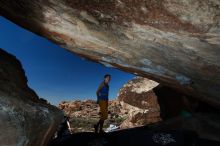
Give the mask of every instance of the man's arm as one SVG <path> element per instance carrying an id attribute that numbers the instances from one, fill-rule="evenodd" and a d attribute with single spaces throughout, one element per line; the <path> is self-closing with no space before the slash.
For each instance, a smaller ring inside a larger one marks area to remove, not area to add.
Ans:
<path id="1" fill-rule="evenodd" d="M 99 93 L 102 88 L 103 88 L 104 84 L 104 82 L 102 82 L 99 86 L 96 92 L 97 98 L 99 95 Z"/>

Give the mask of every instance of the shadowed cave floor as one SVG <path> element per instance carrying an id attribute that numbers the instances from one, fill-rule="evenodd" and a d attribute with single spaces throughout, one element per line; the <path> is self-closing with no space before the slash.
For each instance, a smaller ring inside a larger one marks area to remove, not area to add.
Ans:
<path id="1" fill-rule="evenodd" d="M 152 130 L 145 126 L 143 127 L 134 128 L 130 129 L 120 130 L 108 133 L 103 134 L 101 135 L 90 132 L 78 133 L 67 136 L 61 139 L 56 139 L 51 142 L 50 146 L 105 146 L 124 146 L 122 145 L 129 146 L 163 146 L 161 145 L 171 146 L 219 146 L 220 142 L 204 139 L 198 138 L 196 133 L 190 131 L 176 130 Z"/>

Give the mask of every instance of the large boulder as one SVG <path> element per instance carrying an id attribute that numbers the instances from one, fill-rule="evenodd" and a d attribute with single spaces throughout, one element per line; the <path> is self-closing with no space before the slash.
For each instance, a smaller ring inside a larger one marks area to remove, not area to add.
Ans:
<path id="1" fill-rule="evenodd" d="M 111 0 L 61 0 L 34 0 L 30 1 L 24 0 L 0 0 L 0 14 L 19 25 L 33 32 L 43 36 L 60 45 L 70 51 L 81 56 L 106 65 L 107 66 L 113 66 L 125 71 L 137 74 L 152 79 L 188 94 L 196 96 L 214 106 L 219 107 L 220 99 L 220 56 L 220 0 L 192 0 L 188 1 L 184 0 Z"/>
<path id="2" fill-rule="evenodd" d="M 196 133 L 198 137 L 213 140 L 220 141 L 220 125 L 219 110 L 211 106 L 206 103 L 202 102 L 197 99 L 178 92 L 171 88 L 159 85 L 155 82 L 145 78 L 137 77 L 127 82 L 121 89 L 118 96 L 121 105 L 121 112 L 125 111 L 128 112 L 128 118 L 119 126 L 122 128 L 129 128 L 143 125 L 147 125 L 148 128 L 152 128 L 158 130 L 174 130 L 178 129 L 197 132 Z"/>
<path id="3" fill-rule="evenodd" d="M 55 132 L 60 122 L 63 117 L 63 113 L 57 108 L 47 103 L 46 100 L 40 99 L 34 91 L 28 87 L 27 83 L 27 79 L 20 63 L 15 57 L 0 49 L 0 118 L 0 127 L 1 131 L 0 136 L 0 145 L 3 146 L 46 146 L 52 136 Z"/>
<path id="4" fill-rule="evenodd" d="M 121 105 L 122 105 L 121 112 L 125 111 L 128 112 L 128 118 L 119 126 L 122 128 L 129 128 L 155 123 L 161 121 L 160 112 L 160 108 L 157 97 L 153 90 L 153 88 L 157 87 L 158 83 L 148 79 L 140 77 L 137 77 L 127 82 L 120 90 L 118 95 L 118 99 Z"/>

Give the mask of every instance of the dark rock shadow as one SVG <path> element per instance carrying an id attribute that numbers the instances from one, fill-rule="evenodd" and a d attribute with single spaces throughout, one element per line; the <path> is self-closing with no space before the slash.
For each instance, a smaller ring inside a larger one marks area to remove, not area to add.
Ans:
<path id="1" fill-rule="evenodd" d="M 89 132 L 73 134 L 61 139 L 55 139 L 55 140 L 51 142 L 50 146 L 72 146 L 70 145 L 79 146 L 124 146 L 122 145 L 131 146 L 160 146 L 164 145 L 169 146 L 205 146 L 209 145 L 216 146 L 220 145 L 220 142 L 207 140 L 208 139 L 198 139 L 197 134 L 191 131 L 175 130 L 164 129 L 162 130 L 157 130 L 153 128 L 147 127 L 149 126 L 143 126 L 145 127 L 140 127 L 128 129 L 120 130 L 108 133 L 102 134 L 102 135 Z"/>

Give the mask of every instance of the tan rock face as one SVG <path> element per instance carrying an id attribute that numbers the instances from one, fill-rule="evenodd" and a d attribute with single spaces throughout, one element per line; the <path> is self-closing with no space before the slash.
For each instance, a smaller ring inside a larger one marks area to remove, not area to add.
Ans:
<path id="1" fill-rule="evenodd" d="M 135 78 L 129 81 L 120 89 L 118 96 L 118 100 L 120 101 L 128 104 L 139 108 L 146 109 L 158 107 L 157 100 L 157 98 L 155 94 L 152 89 L 159 85 L 158 83 L 153 81 L 146 78 L 138 77 Z"/>
<path id="2" fill-rule="evenodd" d="M 42 1 L 34 0 L 30 1 L 24 0 L 15 1 L 11 0 L 0 1 L 0 14 L 5 17 L 29 30 L 45 37 L 78 55 L 109 66 L 113 66 L 122 70 L 140 75 L 152 79 L 188 94 L 194 95 L 205 101 L 214 105 L 219 105 L 220 101 L 218 89 L 220 89 L 220 48 L 220 17 L 220 4 L 218 0 L 207 0 L 203 1 L 197 0 L 119 0 L 112 0 L 108 1 L 104 0 L 91 0 L 87 1 L 83 0 L 76 0 L 72 1 L 68 0 L 46 0 Z"/>
<path id="3" fill-rule="evenodd" d="M 122 123 L 120 127 L 123 128 L 128 128 L 155 123 L 161 121 L 160 114 L 160 107 L 157 100 L 157 97 L 152 89 L 159 85 L 158 84 L 158 83 L 148 79 L 140 77 L 138 77 L 131 80 L 127 83 L 121 88 L 118 96 L 118 100 L 119 100 L 122 106 L 122 112 L 123 110 L 128 112 L 128 118 Z"/>
<path id="4" fill-rule="evenodd" d="M 13 56 L 0 49 L 0 118 L 0 127 L 1 131 L 0 138 L 0 146 L 45 146 L 48 142 L 55 132 L 57 127 L 62 119 L 63 115 L 61 111 L 57 108 L 53 106 L 48 104 L 45 100 L 40 100 L 34 91 L 28 87 L 26 78 L 20 62 Z"/>

